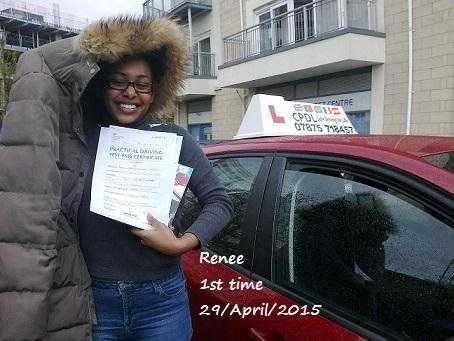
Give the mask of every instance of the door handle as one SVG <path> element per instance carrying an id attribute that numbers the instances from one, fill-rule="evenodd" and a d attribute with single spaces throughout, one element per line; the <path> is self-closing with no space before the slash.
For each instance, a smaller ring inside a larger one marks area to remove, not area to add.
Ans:
<path id="1" fill-rule="evenodd" d="M 277 332 L 269 330 L 270 331 L 265 331 L 255 328 L 250 328 L 248 332 L 249 339 L 253 341 L 285 341 L 285 339 L 280 335 Z"/>
<path id="2" fill-rule="evenodd" d="M 248 334 L 251 340 L 256 341 L 268 341 L 268 339 L 266 337 L 266 333 L 255 328 L 250 328 Z"/>

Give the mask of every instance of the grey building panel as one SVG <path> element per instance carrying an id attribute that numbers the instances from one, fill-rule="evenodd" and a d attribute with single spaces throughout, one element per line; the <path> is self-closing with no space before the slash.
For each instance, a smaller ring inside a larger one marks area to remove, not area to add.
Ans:
<path id="1" fill-rule="evenodd" d="M 297 84 L 295 90 L 295 97 L 298 98 L 302 98 L 317 97 L 317 81 L 313 80 L 315 81 L 306 82 Z"/>
<path id="2" fill-rule="evenodd" d="M 322 96 L 334 94 L 354 92 L 367 91 L 371 89 L 371 72 L 367 71 L 369 72 L 348 74 L 340 76 L 336 76 L 328 79 L 321 79 L 319 82 L 319 91 L 318 96 Z"/>
<path id="3" fill-rule="evenodd" d="M 315 78 L 302 79 L 302 80 L 290 83 L 280 84 L 262 88 L 258 88 L 256 93 L 261 94 L 265 94 L 278 96 L 282 96 L 287 100 L 300 99 L 347 93 L 367 91 L 371 91 L 371 82 L 372 74 L 370 68 L 366 68 L 348 71 L 345 71 L 340 73 L 325 75 Z"/>
<path id="4" fill-rule="evenodd" d="M 287 100 L 292 100 L 294 97 L 294 86 L 292 85 L 283 85 L 285 86 L 279 85 L 281 86 L 263 88 L 259 89 L 258 93 L 263 94 L 278 96 L 282 96 L 283 97 Z"/>
<path id="5" fill-rule="evenodd" d="M 188 113 L 211 112 L 212 108 L 212 102 L 210 97 L 209 99 L 203 100 L 192 101 L 187 103 L 188 107 Z"/>

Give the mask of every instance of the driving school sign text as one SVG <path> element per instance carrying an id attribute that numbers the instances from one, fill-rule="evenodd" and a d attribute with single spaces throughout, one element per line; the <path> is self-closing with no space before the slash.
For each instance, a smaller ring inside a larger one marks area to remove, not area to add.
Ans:
<path id="1" fill-rule="evenodd" d="M 251 101 L 238 132 L 234 138 L 240 138 L 270 136 L 291 135 L 313 135 L 336 134 L 356 134 L 356 132 L 341 106 L 334 106 L 322 105 L 307 103 L 285 101 L 281 96 L 258 95 L 254 95 Z"/>

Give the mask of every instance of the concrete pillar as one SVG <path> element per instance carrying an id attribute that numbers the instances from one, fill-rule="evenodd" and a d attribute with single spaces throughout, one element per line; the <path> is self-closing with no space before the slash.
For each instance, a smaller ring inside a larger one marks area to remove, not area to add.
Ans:
<path id="1" fill-rule="evenodd" d="M 384 95 L 385 73 L 385 66 L 383 64 L 379 65 L 372 66 L 371 95 L 371 102 L 370 125 L 370 134 L 383 134 L 384 118 Z"/>
<path id="2" fill-rule="evenodd" d="M 190 51 L 192 51 L 193 43 L 192 25 L 192 12 L 190 7 L 189 6 L 187 14 L 188 16 L 188 21 L 189 33 L 189 37 Z"/>

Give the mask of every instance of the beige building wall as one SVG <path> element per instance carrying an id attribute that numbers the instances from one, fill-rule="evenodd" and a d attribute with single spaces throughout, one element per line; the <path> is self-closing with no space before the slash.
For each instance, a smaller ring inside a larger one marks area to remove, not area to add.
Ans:
<path id="1" fill-rule="evenodd" d="M 249 99 L 248 90 L 240 89 L 221 89 L 213 99 L 212 121 L 213 127 L 213 139 L 231 139 L 236 133 L 240 125 L 245 112 L 245 107 Z"/>
<path id="2" fill-rule="evenodd" d="M 232 138 L 236 133 L 241 123 L 245 111 L 244 106 L 248 99 L 248 91 L 243 89 L 220 88 L 216 90 L 216 94 L 212 99 L 212 113 L 213 139 L 223 139 Z M 220 42 L 223 38 L 241 31 L 240 5 L 239 0 L 218 0 L 219 12 Z M 217 64 L 223 65 L 223 52 L 216 54 Z"/>
<path id="3" fill-rule="evenodd" d="M 174 117 L 174 123 L 186 129 L 188 128 L 187 121 L 188 121 L 187 106 L 186 102 L 182 101 L 177 103 L 177 113 Z"/>
<path id="4" fill-rule="evenodd" d="M 206 13 L 204 13 L 196 15 L 192 17 L 193 25 L 192 31 L 193 33 L 193 37 L 194 41 L 205 38 L 209 35 L 211 30 L 213 26 L 213 17 L 210 11 Z"/>
<path id="5" fill-rule="evenodd" d="M 210 37 L 210 44 L 211 52 L 215 54 L 215 62 L 218 63 L 218 41 L 217 32 L 219 31 L 218 26 L 218 5 L 215 1 L 212 11 L 192 16 L 192 39 L 193 43 L 205 38 Z M 180 95 L 207 93 L 206 88 L 213 88 L 216 81 L 215 79 L 206 79 L 188 78 L 185 83 L 185 89 Z M 174 122 L 178 125 L 188 130 L 188 115 L 187 111 L 188 105 L 188 101 L 183 98 L 177 102 L 177 109 L 174 118 Z M 188 45 L 189 43 L 189 26 L 187 22 L 184 26 L 186 34 L 188 35 Z M 197 99 L 204 99 L 199 95 Z M 188 46 L 188 48 L 193 48 Z"/>
<path id="6" fill-rule="evenodd" d="M 413 0 L 413 94 L 412 107 L 411 134 L 454 135 L 454 0 Z M 384 12 L 386 36 L 386 49 L 383 132 L 394 134 L 405 134 L 408 91 L 408 0 L 385 0 Z"/>
<path id="7" fill-rule="evenodd" d="M 216 66 L 223 65 L 223 49 L 222 38 L 241 31 L 241 24 L 239 0 L 220 0 L 213 3 L 213 10 L 203 16 L 197 16 L 193 18 L 193 37 L 195 42 L 209 32 L 212 39 L 211 49 L 213 53 L 216 53 Z M 236 133 L 241 123 L 245 111 L 244 106 L 250 98 L 248 90 L 227 88 L 225 89 L 217 88 L 215 94 L 212 98 L 212 108 L 211 115 L 213 139 L 225 139 L 232 138 Z M 180 101 L 178 104 L 178 113 L 175 117 L 175 123 L 183 127 L 187 128 L 187 101 Z"/>
<path id="8" fill-rule="evenodd" d="M 217 0 L 221 3 L 220 10 L 220 21 L 222 39 L 223 38 L 241 31 L 241 20 L 240 11 L 239 0 Z"/>
<path id="9" fill-rule="evenodd" d="M 214 15 L 213 11 L 211 12 L 203 13 L 193 17 L 192 19 L 193 23 L 193 27 L 192 31 L 193 35 L 193 42 L 194 44 L 199 41 L 205 39 L 209 37 L 210 39 L 210 45 L 211 53 L 217 54 L 217 46 L 215 43 L 215 38 L 213 34 L 212 30 L 214 26 Z"/>

